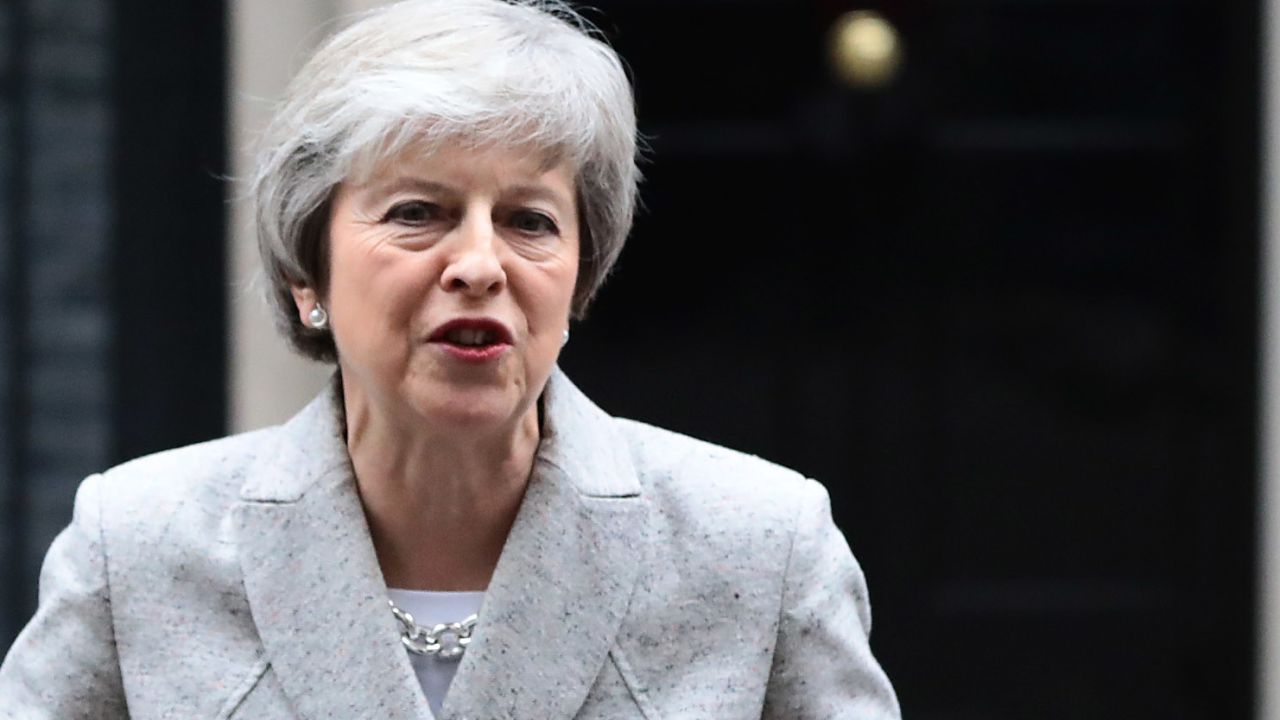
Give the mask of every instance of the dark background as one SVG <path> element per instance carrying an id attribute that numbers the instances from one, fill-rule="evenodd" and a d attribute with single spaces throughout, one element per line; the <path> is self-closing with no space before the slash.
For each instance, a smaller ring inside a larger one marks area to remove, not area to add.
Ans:
<path id="1" fill-rule="evenodd" d="M 643 212 L 617 272 L 563 358 L 569 372 L 605 409 L 759 454 L 822 480 L 870 583 L 875 611 L 873 646 L 896 684 L 907 718 L 1247 718 L 1252 711 L 1258 337 L 1260 4 L 1199 0 L 882 0 L 594 0 L 593 17 L 632 66 L 649 154 Z M 0 555 L 3 647 L 32 611 L 37 566 L 83 475 L 139 453 L 220 435 L 225 424 L 224 289 L 226 24 L 222 4 L 11 0 L 0 5 Z M 907 55 L 898 78 L 880 89 L 851 89 L 832 72 L 827 39 L 839 15 L 852 9 L 879 9 L 900 31 Z"/>
<path id="2" fill-rule="evenodd" d="M 652 143 L 645 211 L 614 278 L 566 351 L 567 371 L 605 408 L 762 455 L 821 479 L 831 491 L 836 516 L 868 574 L 875 613 L 873 644 L 912 718 L 1244 718 L 1251 712 L 1258 211 L 1258 6 L 1250 3 L 994 1 L 826 2 L 598 1 L 606 29 L 635 72 L 642 125 Z M 838 16 L 853 8 L 879 10 L 898 27 L 907 58 L 896 81 L 880 90 L 850 90 L 832 72 L 826 39 Z"/>
<path id="3" fill-rule="evenodd" d="M 143 453 L 225 434 L 226 277 L 224 251 L 227 206 L 225 134 L 226 8 L 214 1 L 158 3 L 96 0 L 0 0 L 0 604 L 0 645 L 6 648 L 34 609 L 38 566 L 53 537 L 69 520 L 74 490 L 85 475 Z"/>

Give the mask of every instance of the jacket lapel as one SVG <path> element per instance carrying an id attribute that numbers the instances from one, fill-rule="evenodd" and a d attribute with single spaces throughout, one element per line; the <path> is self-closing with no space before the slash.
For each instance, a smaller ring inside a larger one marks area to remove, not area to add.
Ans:
<path id="1" fill-rule="evenodd" d="M 242 572 L 252 614 L 268 658 L 283 689 L 300 716 L 308 720 L 362 718 L 416 719 L 432 717 L 406 654 L 399 641 L 398 629 L 387 605 L 386 592 L 340 432 L 335 394 L 329 391 L 274 434 L 277 441 L 266 445 L 241 493 L 242 501 L 234 512 Z"/>
<path id="2" fill-rule="evenodd" d="M 644 557 L 647 509 L 628 447 L 608 417 L 556 369 L 543 395 L 543 437 L 528 488 L 488 589 L 475 634 L 445 700 L 443 715 L 447 720 L 515 719 L 564 720 L 576 714 L 603 666 L 623 620 Z M 283 689 L 302 719 L 387 718 L 393 720 L 432 717 L 386 604 L 386 593 L 340 429 L 337 394 L 331 389 L 270 437 L 245 483 L 233 517 L 247 597 L 267 656 Z"/>
<path id="3" fill-rule="evenodd" d="M 610 650 L 626 612 L 642 561 L 646 508 L 625 441 L 617 435 L 610 418 L 590 402 L 557 369 L 543 394 L 544 420 L 543 437 L 530 483 L 485 598 L 474 637 L 445 700 L 443 714 L 447 720 L 477 720 L 481 718 L 538 718 L 544 720 L 571 718 L 581 707 Z"/>

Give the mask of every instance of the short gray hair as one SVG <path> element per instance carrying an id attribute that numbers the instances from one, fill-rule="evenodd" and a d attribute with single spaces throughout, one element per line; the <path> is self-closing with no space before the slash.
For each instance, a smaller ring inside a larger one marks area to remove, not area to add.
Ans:
<path id="1" fill-rule="evenodd" d="M 290 287 L 298 284 L 325 293 L 328 283 L 328 223 L 331 195 L 343 180 L 365 180 L 378 165 L 409 145 L 435 147 L 448 142 L 534 147 L 570 162 L 574 170 L 581 225 L 580 263 L 572 310 L 580 319 L 617 259 L 631 227 L 640 176 L 636 163 L 636 125 L 632 90 L 619 57 L 581 16 L 560 0 L 406 0 L 362 15 L 322 46 L 296 76 L 264 137 L 250 190 L 265 277 L 279 327 L 297 351 L 313 359 L 333 361 L 337 354 L 330 335 L 311 330 L 299 322 Z"/>

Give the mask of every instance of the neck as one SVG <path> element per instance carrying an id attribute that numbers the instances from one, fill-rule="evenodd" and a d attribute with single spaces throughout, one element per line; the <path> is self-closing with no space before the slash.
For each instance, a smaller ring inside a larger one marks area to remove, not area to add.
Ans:
<path id="1" fill-rule="evenodd" d="M 482 590 L 487 587 L 527 486 L 539 440 L 539 431 L 536 405 L 507 426 L 486 433 L 460 432 L 453 428 L 432 428 L 420 422 L 400 422 L 344 385 L 344 401 L 347 414 L 347 444 L 378 559 L 388 586 L 422 590 Z"/>

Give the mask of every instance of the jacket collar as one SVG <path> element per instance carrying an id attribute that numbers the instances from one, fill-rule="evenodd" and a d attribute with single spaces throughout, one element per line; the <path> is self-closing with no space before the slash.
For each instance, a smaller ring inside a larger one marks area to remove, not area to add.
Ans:
<path id="1" fill-rule="evenodd" d="M 612 418 L 591 401 L 556 366 L 550 376 L 542 396 L 544 419 L 537 459 L 560 468 L 577 491 L 587 497 L 628 497 L 640 494 L 640 487 L 626 443 L 613 428 Z M 342 432 L 341 389 L 336 375 L 326 388 L 301 411 L 277 430 L 275 441 L 241 486 L 242 500 L 271 503 L 293 503 L 339 470 L 350 474 L 350 462 Z"/>
<path id="2" fill-rule="evenodd" d="M 444 718 L 571 718 L 584 701 L 618 631 L 640 568 L 646 506 L 625 439 L 618 435 L 609 416 L 593 405 L 557 368 L 543 391 L 543 436 L 526 493 L 488 589 L 475 635 L 446 699 Z M 431 718 L 386 602 L 386 586 L 378 565 L 341 432 L 339 395 L 333 386 L 272 435 L 243 484 L 235 518 L 245 589 L 266 652 L 282 687 L 304 719 L 354 717 Z"/>
<path id="3" fill-rule="evenodd" d="M 539 447 L 538 459 L 559 468 L 565 480 L 584 497 L 599 498 L 618 498 L 639 496 L 641 488 L 626 441 L 616 431 L 613 419 L 588 399 L 557 367 L 549 379 L 542 397 L 544 413 L 543 437 Z"/>

